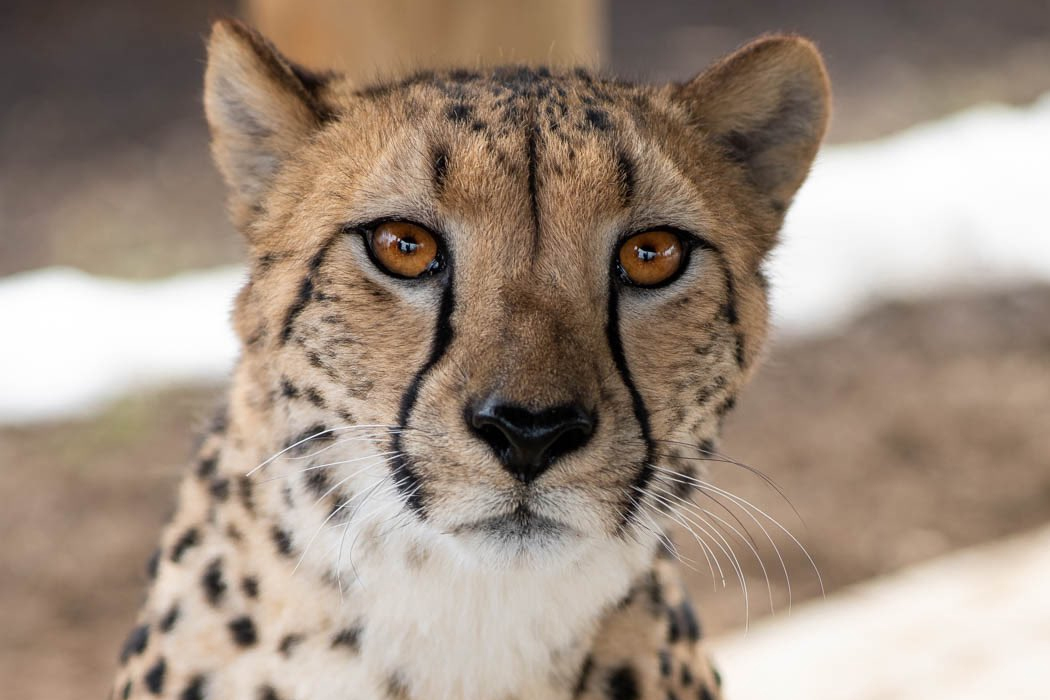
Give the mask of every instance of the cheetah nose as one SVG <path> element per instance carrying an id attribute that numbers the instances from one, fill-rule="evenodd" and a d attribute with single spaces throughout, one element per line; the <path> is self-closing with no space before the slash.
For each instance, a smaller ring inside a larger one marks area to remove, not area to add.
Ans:
<path id="1" fill-rule="evenodd" d="M 481 404 L 467 410 L 467 422 L 473 433 L 491 447 L 505 469 L 521 482 L 527 484 L 535 480 L 559 458 L 584 446 L 594 432 L 596 421 L 593 415 L 577 404 L 568 404 L 535 411 L 491 398 Z"/>

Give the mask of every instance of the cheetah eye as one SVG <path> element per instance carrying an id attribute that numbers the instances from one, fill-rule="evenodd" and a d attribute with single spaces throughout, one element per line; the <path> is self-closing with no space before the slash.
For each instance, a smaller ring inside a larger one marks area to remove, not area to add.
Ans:
<path id="1" fill-rule="evenodd" d="M 394 277 L 414 279 L 438 272 L 443 268 L 444 263 L 437 238 L 423 227 L 412 223 L 400 221 L 387 221 L 366 232 L 365 237 L 371 257 L 380 269 Z"/>
<path id="2" fill-rule="evenodd" d="M 619 249 L 617 263 L 618 271 L 626 283 L 641 287 L 655 287 L 672 281 L 683 266 L 685 259 L 685 245 L 678 234 L 665 230 L 652 230 L 632 235 L 623 242 Z"/>

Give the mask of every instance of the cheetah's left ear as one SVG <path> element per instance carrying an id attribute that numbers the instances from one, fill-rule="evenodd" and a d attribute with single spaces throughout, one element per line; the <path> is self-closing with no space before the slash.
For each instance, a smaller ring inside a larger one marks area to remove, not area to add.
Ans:
<path id="1" fill-rule="evenodd" d="M 757 189 L 779 209 L 785 208 L 806 177 L 828 124 L 830 89 L 827 74 L 819 53 L 809 40 L 789 35 L 772 35 L 747 44 L 686 84 L 676 87 L 673 94 L 684 105 L 698 127 L 721 142 L 732 158 L 744 165 Z"/>
<path id="2" fill-rule="evenodd" d="M 206 116 L 211 130 L 213 155 L 230 188 L 231 213 L 238 226 L 249 220 L 283 161 L 302 145 L 312 133 L 331 117 L 321 97 L 328 76 L 318 76 L 293 65 L 257 32 L 237 20 L 219 20 L 214 24 L 208 43 L 204 98 Z"/>

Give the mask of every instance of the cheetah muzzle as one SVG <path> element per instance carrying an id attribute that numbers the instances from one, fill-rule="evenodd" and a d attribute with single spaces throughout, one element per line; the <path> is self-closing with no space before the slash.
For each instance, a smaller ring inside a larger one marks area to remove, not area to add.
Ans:
<path id="1" fill-rule="evenodd" d="M 667 528 L 685 517 L 725 415 L 762 355 L 769 313 L 762 267 L 826 129 L 829 86 L 814 46 L 798 37 L 770 36 L 749 44 L 686 83 L 657 86 L 628 84 L 583 71 L 519 67 L 420 73 L 399 81 L 355 88 L 337 74 L 313 74 L 293 65 L 244 24 L 220 20 L 209 39 L 205 102 L 216 161 L 228 185 L 231 217 L 249 245 L 250 273 L 235 303 L 234 322 L 242 347 L 225 410 L 205 441 L 151 567 L 152 585 L 137 626 L 127 641 L 114 693 L 119 698 L 306 700 L 390 698 L 500 700 L 603 698 L 614 700 L 721 697 L 720 683 L 704 652 L 698 621 L 676 575 Z"/>

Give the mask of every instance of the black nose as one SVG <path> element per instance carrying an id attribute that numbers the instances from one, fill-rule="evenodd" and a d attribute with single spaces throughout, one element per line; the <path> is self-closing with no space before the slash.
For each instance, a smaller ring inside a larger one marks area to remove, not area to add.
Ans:
<path id="1" fill-rule="evenodd" d="M 595 418 L 580 406 L 572 404 L 535 411 L 490 399 L 467 412 L 467 421 L 473 432 L 491 447 L 505 468 L 520 481 L 527 484 L 539 477 L 556 459 L 584 446 L 594 432 Z"/>

